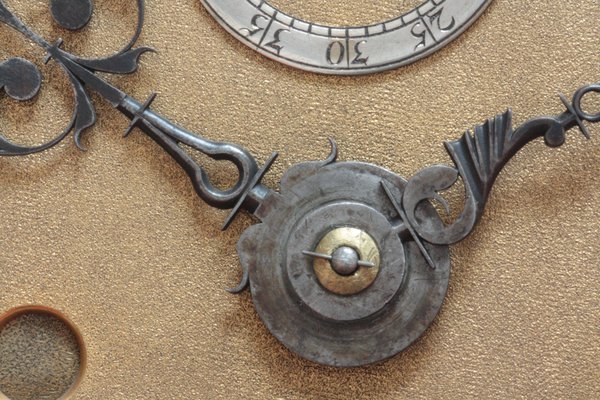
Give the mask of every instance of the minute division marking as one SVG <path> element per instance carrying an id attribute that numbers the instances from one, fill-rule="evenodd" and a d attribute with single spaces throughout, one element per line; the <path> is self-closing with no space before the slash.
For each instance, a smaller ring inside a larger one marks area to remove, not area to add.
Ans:
<path id="1" fill-rule="evenodd" d="M 470 0 L 466 18 L 462 12 L 454 14 L 453 7 L 462 5 L 465 0 L 429 0 L 398 18 L 376 24 L 352 27 L 334 27 L 306 22 L 290 16 L 268 5 L 269 1 L 259 0 L 245 0 L 252 6 L 252 10 L 246 10 L 236 6 L 231 2 L 224 2 L 225 6 L 214 7 L 220 0 L 201 0 L 204 5 L 220 24 L 244 43 L 267 56 L 283 63 L 309 71 L 340 75 L 355 75 L 376 72 L 402 66 L 427 56 L 453 40 L 477 19 L 493 0 Z M 388 35 L 400 45 L 385 50 L 374 41 L 376 37 Z M 310 36 L 321 37 L 324 41 L 310 40 Z M 258 3 L 264 4 L 261 11 L 255 8 Z M 309 35 L 295 35 L 295 31 L 305 33 Z M 272 25 L 274 19 L 282 26 Z M 288 38 L 282 32 L 294 34 Z M 370 42 L 366 47 L 362 46 L 365 42 Z M 346 44 L 346 36 L 351 37 Z M 304 42 L 303 46 L 296 42 Z M 276 31 L 285 28 L 280 32 Z"/>
<path id="2" fill-rule="evenodd" d="M 348 50 L 350 46 L 349 35 L 349 31 L 347 28 L 345 31 L 345 39 L 346 47 Z M 347 51 L 346 58 L 347 67 L 350 67 L 350 51 Z"/>

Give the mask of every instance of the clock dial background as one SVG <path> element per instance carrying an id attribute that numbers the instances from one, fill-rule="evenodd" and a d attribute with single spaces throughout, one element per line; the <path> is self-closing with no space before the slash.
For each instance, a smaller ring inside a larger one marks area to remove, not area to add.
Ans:
<path id="1" fill-rule="evenodd" d="M 26 158 L 0 159 L 0 266 L 0 312 L 25 304 L 42 304 L 62 311 L 80 328 L 87 346 L 88 369 L 75 399 L 200 398 L 344 398 L 365 396 L 381 399 L 505 397 L 595 398 L 600 392 L 600 129 L 591 126 L 592 142 L 573 131 L 562 149 L 547 149 L 540 140 L 515 157 L 499 177 L 482 222 L 471 237 L 452 249 L 453 272 L 448 297 L 435 323 L 415 345 L 385 363 L 354 369 L 335 369 L 312 364 L 288 352 L 264 327 L 253 309 L 250 294 L 230 295 L 223 288 L 234 286 L 240 275 L 235 245 L 242 231 L 254 221 L 248 216 L 239 218 L 225 234 L 218 229 L 228 212 L 211 209 L 197 198 L 185 175 L 158 146 L 138 132 L 125 140 L 120 136 L 128 121 L 98 100 L 99 123 L 84 136 L 85 154 L 68 141 L 49 152 Z M 321 76 L 292 69 L 269 60 L 236 41 L 213 20 L 197 0 L 169 2 L 147 0 L 146 24 L 139 44 L 154 46 L 160 53 L 145 55 L 136 75 L 108 78 L 140 100 L 157 91 L 154 109 L 208 138 L 240 143 L 263 161 L 275 149 L 282 155 L 265 182 L 274 188 L 284 170 L 298 162 L 324 158 L 329 152 L 327 136 L 337 139 L 342 159 L 376 163 L 408 177 L 426 165 L 450 162 L 441 142 L 459 137 L 466 129 L 512 106 L 518 124 L 532 116 L 562 112 L 558 91 L 570 94 L 583 84 L 600 81 L 597 21 L 600 5 L 589 1 L 558 2 L 497 0 L 465 34 L 431 57 L 399 70 L 363 77 Z M 5 3 L 46 38 L 64 37 L 66 47 L 84 55 L 107 55 L 128 41 L 136 19 L 133 2 L 98 1 L 90 25 L 76 34 L 55 26 L 45 1 L 9 0 Z M 21 142 L 39 143 L 57 133 L 69 119 L 72 103 L 70 88 L 57 65 L 43 66 L 43 88 L 36 100 L 22 105 L 1 95 L 1 132 Z M 1 26 L 0 60 L 19 54 L 42 66 L 43 55 L 6 27 Z M 225 185 L 234 168 L 208 162 L 216 183 Z M 355 0 L 347 18 L 360 12 L 364 2 Z"/>

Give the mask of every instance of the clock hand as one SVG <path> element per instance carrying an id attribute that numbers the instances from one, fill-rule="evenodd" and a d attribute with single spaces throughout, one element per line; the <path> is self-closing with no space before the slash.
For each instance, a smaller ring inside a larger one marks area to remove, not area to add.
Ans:
<path id="1" fill-rule="evenodd" d="M 434 166 L 426 168 L 407 181 L 388 171 L 373 165 L 353 162 L 335 163 L 336 147 L 326 161 L 300 164 L 287 171 L 281 180 L 280 191 L 269 191 L 254 213 L 261 222 L 244 232 L 237 247 L 244 271 L 244 279 L 238 290 L 249 284 L 256 310 L 270 331 L 291 350 L 316 362 L 338 366 L 356 366 L 382 360 L 399 352 L 416 340 L 433 321 L 443 302 L 450 277 L 449 245 L 465 238 L 479 220 L 496 178 L 508 161 L 529 142 L 542 136 L 549 147 L 558 147 L 564 143 L 566 131 L 578 127 L 589 138 L 584 122 L 600 122 L 600 114 L 585 113 L 581 107 L 582 99 L 591 92 L 600 92 L 600 85 L 590 85 L 577 90 L 571 103 L 561 96 L 567 110 L 558 116 L 534 118 L 513 130 L 511 110 L 493 118 L 445 146 L 456 166 Z M 429 200 L 441 200 L 438 192 L 452 186 L 460 175 L 466 190 L 466 203 L 462 213 L 454 222 L 446 226 Z M 364 250 L 375 267 L 356 270 L 346 262 L 335 268 L 333 250 L 346 247 Z"/>
<path id="2" fill-rule="evenodd" d="M 234 208 L 224 227 L 244 208 L 261 220 L 241 234 L 237 247 L 243 271 L 242 281 L 234 293 L 250 286 L 255 308 L 269 330 L 290 349 L 310 360 L 334 366 L 356 366 L 378 361 L 398 353 L 419 337 L 432 322 L 442 305 L 450 277 L 449 245 L 464 239 L 479 220 L 496 178 L 511 157 L 532 140 L 542 137 L 550 147 L 564 144 L 566 131 L 577 127 L 589 138 L 585 122 L 600 122 L 600 113 L 591 114 L 582 110 L 581 102 L 589 92 L 600 92 L 600 85 L 585 86 L 576 92 L 571 102 L 560 96 L 567 110 L 558 116 L 535 118 L 513 130 L 511 111 L 491 119 L 455 141 L 445 144 L 455 166 L 433 166 L 424 169 L 408 180 L 378 166 L 355 162 L 336 162 L 337 148 L 333 142 L 330 156 L 325 161 L 301 163 L 292 167 L 282 177 L 279 192 L 263 186 L 260 181 L 277 157 L 275 152 L 261 169 L 248 151 L 234 144 L 212 142 L 182 129 L 150 110 L 153 94 L 143 105 L 100 78 L 95 72 L 129 73 L 136 70 L 138 57 L 148 48 L 132 49 L 135 40 L 114 56 L 97 60 L 84 60 L 62 50 L 60 40 L 51 45 L 32 32 L 13 15 L 0 0 L 0 21 L 16 29 L 46 50 L 49 57 L 63 67 L 74 89 L 76 106 L 72 121 L 63 133 L 48 143 L 35 147 L 20 146 L 0 137 L 0 155 L 25 155 L 51 148 L 72 131 L 78 146 L 81 133 L 95 123 L 96 116 L 87 90 L 94 90 L 132 121 L 125 135 L 137 126 L 177 161 L 190 177 L 198 195 L 213 207 Z M 16 58 L 0 65 L 0 88 L 16 100 L 30 100 L 38 92 L 41 81 L 38 70 L 29 62 Z M 228 190 L 214 189 L 204 170 L 180 147 L 183 143 L 215 159 L 234 162 L 239 172 L 238 182 Z M 466 203 L 461 215 L 451 224 L 445 225 L 429 200 L 444 201 L 438 192 L 452 186 L 460 176 L 466 187 Z M 143 2 L 138 0 L 141 27 Z"/>

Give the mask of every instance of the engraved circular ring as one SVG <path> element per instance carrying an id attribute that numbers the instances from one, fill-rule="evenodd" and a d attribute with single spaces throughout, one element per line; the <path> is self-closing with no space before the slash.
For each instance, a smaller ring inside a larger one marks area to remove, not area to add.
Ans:
<path id="1" fill-rule="evenodd" d="M 245 44 L 268 57 L 293 67 L 324 74 L 347 75 L 367 74 L 392 69 L 411 63 L 429 55 L 443 47 L 464 32 L 484 11 L 493 0 L 428 0 L 406 13 L 394 19 L 371 25 L 351 27 L 336 27 L 316 24 L 287 15 L 263 0 L 201 0 L 205 7 L 224 28 Z"/>

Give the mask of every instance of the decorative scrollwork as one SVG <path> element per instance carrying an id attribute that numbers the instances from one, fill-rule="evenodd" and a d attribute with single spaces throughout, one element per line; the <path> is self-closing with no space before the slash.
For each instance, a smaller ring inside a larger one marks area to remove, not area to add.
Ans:
<path id="1" fill-rule="evenodd" d="M 139 128 L 166 150 L 181 166 L 189 176 L 198 195 L 210 205 L 221 208 L 241 207 L 240 199 L 245 199 L 250 190 L 261 181 L 256 173 L 264 174 L 267 170 L 259 171 L 256 161 L 249 152 L 236 145 L 214 142 L 188 132 L 149 110 L 154 95 L 143 105 L 97 76 L 96 72 L 119 74 L 128 74 L 136 71 L 142 54 L 153 50 L 148 47 L 133 48 L 142 31 L 144 16 L 144 0 L 136 0 L 138 13 L 137 24 L 133 37 L 120 51 L 106 58 L 90 59 L 82 58 L 61 49 L 62 39 L 51 44 L 25 26 L 0 0 L 0 23 L 5 23 L 45 50 L 47 54 L 46 62 L 53 60 L 63 69 L 70 81 L 74 93 L 75 105 L 71 121 L 62 133 L 49 142 L 36 147 L 26 147 L 13 143 L 0 135 L 0 156 L 24 155 L 43 151 L 57 144 L 72 132 L 76 145 L 82 149 L 81 134 L 96 122 L 96 113 L 88 92 L 92 90 L 133 121 L 127 131 Z M 30 99 L 38 92 L 41 82 L 41 76 L 34 65 L 22 59 L 13 59 L 0 65 L 0 84 L 10 96 L 18 100 Z M 225 160 L 234 163 L 240 173 L 237 182 L 228 190 L 220 190 L 213 185 L 204 169 L 182 148 L 182 144 L 199 151 L 216 160 Z M 78 29 L 86 25 L 91 17 L 93 5 L 91 0 L 50 0 L 50 10 L 55 21 L 65 29 Z"/>
<path id="2" fill-rule="evenodd" d="M 50 9 L 53 19 L 63 28 L 71 30 L 77 30 L 83 28 L 91 19 L 93 11 L 93 4 L 91 0 L 80 0 L 76 1 L 66 0 L 50 0 Z"/>
<path id="3" fill-rule="evenodd" d="M 434 244 L 452 244 L 460 241 L 470 234 L 481 217 L 494 182 L 503 168 L 512 157 L 528 143 L 542 136 L 549 147 L 560 147 L 565 141 L 565 132 L 578 126 L 587 139 L 590 134 L 582 121 L 600 122 L 600 114 L 589 114 L 584 112 L 581 107 L 582 98 L 589 92 L 600 92 L 600 85 L 589 85 L 577 91 L 571 104 L 562 94 L 560 97 L 567 110 L 557 117 L 542 117 L 530 120 L 514 131 L 512 125 L 512 112 L 509 110 L 476 127 L 472 134 L 469 130 L 458 140 L 445 143 L 446 148 L 456 167 L 436 165 L 423 169 L 409 180 L 402 197 L 402 205 L 406 214 L 407 221 L 423 240 Z M 439 192 L 449 189 L 457 182 L 459 175 L 464 184 L 466 193 L 465 204 L 461 214 L 453 223 L 441 229 L 422 224 L 416 214 L 417 207 L 423 201 L 439 199 Z"/>
<path id="4" fill-rule="evenodd" d="M 36 96 L 41 87 L 41 74 L 38 68 L 31 62 L 21 58 L 13 58 L 1 63 L 0 64 L 0 88 L 4 89 L 7 94 L 15 100 L 24 101 L 29 100 Z"/>
<path id="5" fill-rule="evenodd" d="M 4 89 L 5 93 L 10 97 L 18 101 L 25 101 L 33 99 L 37 94 L 41 87 L 42 79 L 41 74 L 37 66 L 29 61 L 21 58 L 12 58 L 4 62 L 0 63 L 0 89 Z M 62 133 L 52 140 L 39 146 L 32 146 L 30 147 L 18 145 L 11 142 L 0 134 L 0 155 L 4 156 L 23 155 L 30 154 L 43 151 L 55 145 L 64 139 L 72 129 L 74 124 L 74 116 Z"/>
<path id="6" fill-rule="evenodd" d="M 138 67 L 139 59 L 142 54 L 153 49 L 146 47 L 132 49 L 142 30 L 144 11 L 143 0 L 137 0 L 138 16 L 137 26 L 133 37 L 125 47 L 112 56 L 96 59 L 84 59 L 60 49 L 62 42 L 61 38 L 52 45 L 24 25 L 0 0 L 0 20 L 18 31 L 47 51 L 48 55 L 46 62 L 53 58 L 65 72 L 72 86 L 75 98 L 75 106 L 71 120 L 63 132 L 50 141 L 39 146 L 29 147 L 18 145 L 0 135 L 0 155 L 9 156 L 30 154 L 43 151 L 57 144 L 72 132 L 77 146 L 82 150 L 81 137 L 82 133 L 96 122 L 96 113 L 88 93 L 73 67 L 74 63 L 94 72 L 98 71 L 119 74 L 134 73 Z M 21 101 L 32 99 L 39 92 L 42 82 L 41 75 L 37 67 L 29 61 L 19 58 L 13 58 L 0 64 L 0 85 L 11 98 Z M 75 30 L 83 27 L 90 21 L 94 4 L 89 0 L 80 1 L 66 0 L 51 0 L 50 11 L 55 21 L 63 28 Z"/>

